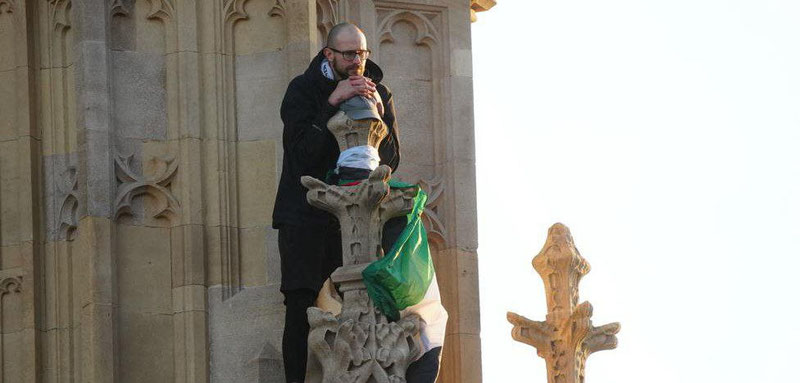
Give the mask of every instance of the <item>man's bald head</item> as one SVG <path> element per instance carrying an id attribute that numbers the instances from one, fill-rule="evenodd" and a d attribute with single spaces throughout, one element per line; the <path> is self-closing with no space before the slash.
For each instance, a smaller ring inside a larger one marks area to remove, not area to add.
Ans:
<path id="1" fill-rule="evenodd" d="M 333 69 L 337 80 L 354 76 L 360 76 L 364 74 L 365 70 L 366 60 L 369 54 L 367 46 L 366 38 L 362 30 L 352 23 L 346 22 L 335 25 L 328 34 L 327 45 L 323 52 L 324 56 L 330 63 Z"/>
<path id="2" fill-rule="evenodd" d="M 336 48 L 339 39 L 344 37 L 346 35 L 355 36 L 360 35 L 364 35 L 363 31 L 359 27 L 352 23 L 348 22 L 344 22 L 336 25 L 331 29 L 327 37 L 326 46 Z"/>

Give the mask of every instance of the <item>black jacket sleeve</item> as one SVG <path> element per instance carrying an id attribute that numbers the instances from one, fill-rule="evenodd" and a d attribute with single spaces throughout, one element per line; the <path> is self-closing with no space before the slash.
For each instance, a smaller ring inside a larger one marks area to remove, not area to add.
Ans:
<path id="1" fill-rule="evenodd" d="M 382 84 L 377 87 L 384 105 L 384 113 L 382 117 L 384 122 L 387 126 L 388 130 L 388 134 L 381 142 L 378 149 L 381 160 L 380 163 L 391 167 L 393 172 L 397 170 L 400 160 L 399 136 L 393 99 L 391 91 Z"/>
<path id="2" fill-rule="evenodd" d="M 328 120 L 336 113 L 338 109 L 328 104 L 326 100 L 317 100 L 318 96 L 314 91 L 314 87 L 309 84 L 305 84 L 301 77 L 293 79 L 289 85 L 281 106 L 281 118 L 284 124 L 283 137 L 283 144 L 285 152 L 293 163 L 299 166 L 301 174 L 308 174 L 311 169 L 319 166 L 325 155 L 327 145 L 332 136 L 326 126 Z"/>

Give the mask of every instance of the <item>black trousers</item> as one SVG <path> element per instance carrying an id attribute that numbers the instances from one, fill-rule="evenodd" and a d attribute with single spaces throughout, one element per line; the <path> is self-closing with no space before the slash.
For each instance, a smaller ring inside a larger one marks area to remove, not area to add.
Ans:
<path id="1" fill-rule="evenodd" d="M 337 224 L 326 225 L 302 226 L 282 225 L 279 229 L 279 247 L 281 262 L 281 290 L 283 294 L 286 311 L 282 345 L 284 368 L 287 383 L 303 382 L 305 378 L 307 355 L 307 342 L 309 327 L 307 320 L 307 309 L 313 305 L 323 283 L 337 267 L 342 266 L 341 235 Z M 387 253 L 405 227 L 407 219 L 403 216 L 391 219 L 384 225 L 382 242 L 383 252 Z"/>
<path id="2" fill-rule="evenodd" d="M 406 374 L 406 379 L 407 383 L 434 383 L 438 375 L 439 370 L 441 347 L 435 347 L 427 352 L 419 359 L 411 364 L 408 368 Z"/>

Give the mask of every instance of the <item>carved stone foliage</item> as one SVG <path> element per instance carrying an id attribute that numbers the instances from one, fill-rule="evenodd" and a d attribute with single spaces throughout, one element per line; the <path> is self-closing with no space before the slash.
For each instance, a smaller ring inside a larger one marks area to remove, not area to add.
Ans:
<path id="1" fill-rule="evenodd" d="M 366 181 L 354 186 L 333 186 L 309 176 L 302 177 L 301 182 L 308 189 L 307 198 L 311 205 L 334 214 L 339 220 L 341 228 L 344 265 L 366 264 L 376 260 L 378 255 L 382 255 L 381 241 L 382 233 L 381 228 L 389 219 L 406 214 L 412 210 L 413 200 L 418 192 L 415 188 L 401 189 L 390 189 L 387 183 L 392 171 L 387 165 L 382 165 L 372 172 Z"/>
<path id="2" fill-rule="evenodd" d="M 316 3 L 317 20 L 318 40 L 318 44 L 320 48 L 324 47 L 327 44 L 325 40 L 332 27 L 337 24 L 339 19 L 337 6 L 338 0 L 317 0 Z"/>
<path id="3" fill-rule="evenodd" d="M 378 28 L 379 43 L 390 42 L 394 42 L 393 29 L 394 24 L 402 21 L 410 23 L 414 26 L 417 32 L 415 43 L 432 46 L 438 43 L 439 39 L 437 29 L 431 20 L 439 14 L 429 12 L 405 10 L 391 10 L 388 14 L 384 15 Z"/>
<path id="4" fill-rule="evenodd" d="M 174 18 L 175 12 L 175 8 L 171 0 L 148 0 L 150 5 L 150 9 L 147 16 L 148 19 L 160 19 L 165 22 L 169 21 L 169 20 Z"/>
<path id="5" fill-rule="evenodd" d="M 136 173 L 132 166 L 132 155 L 129 156 L 118 156 L 115 160 L 115 167 L 116 177 L 119 182 L 114 206 L 115 216 L 118 220 L 121 216 L 134 216 L 134 201 L 142 196 L 149 196 L 152 203 L 143 209 L 146 216 L 141 218 L 165 218 L 173 222 L 179 212 L 180 204 L 170 189 L 172 183 L 176 176 L 178 164 L 174 158 L 163 158 L 155 157 L 151 158 L 148 164 L 152 171 L 149 176 Z"/>
<path id="6" fill-rule="evenodd" d="M 0 297 L 5 294 L 12 293 L 17 293 L 21 292 L 22 286 L 22 276 L 9 276 L 0 280 Z"/>
<path id="7" fill-rule="evenodd" d="M 113 16 L 129 16 L 130 12 L 129 6 L 122 0 L 112 0 L 110 8 L 110 14 Z"/>
<path id="8" fill-rule="evenodd" d="M 365 289 L 355 289 L 345 292 L 345 303 L 342 313 L 338 318 L 315 307 L 309 308 L 308 313 L 310 327 L 308 346 L 311 354 L 309 372 L 306 377 L 306 382 L 353 382 L 400 383 L 405 382 L 405 374 L 409 364 L 421 354 L 421 348 L 415 337 L 420 327 L 420 318 L 413 314 L 395 322 L 390 322 L 374 308 Z"/>
<path id="9" fill-rule="evenodd" d="M 72 4 L 72 0 L 49 0 L 51 18 L 53 25 L 53 30 L 58 33 L 63 33 L 72 26 L 70 18 Z"/>
<path id="10" fill-rule="evenodd" d="M 76 167 L 72 166 L 68 166 L 58 177 L 56 187 L 59 194 L 58 207 L 58 238 L 63 239 L 72 240 L 78 225 L 78 210 L 79 206 L 78 189 L 78 180 Z"/>
<path id="11" fill-rule="evenodd" d="M 238 20 L 248 19 L 249 17 L 245 10 L 245 3 L 250 0 L 225 0 L 223 7 L 226 22 L 234 23 Z M 286 17 L 286 4 L 285 0 L 276 0 L 269 12 L 269 16 Z"/>
<path id="12" fill-rule="evenodd" d="M 353 120 L 349 118 L 345 112 L 339 111 L 327 123 L 328 130 L 333 133 L 342 152 L 349 148 L 357 146 L 368 145 L 377 148 L 379 144 L 388 132 L 386 125 L 380 121 L 368 119 L 364 120 Z"/>
<path id="13" fill-rule="evenodd" d="M 14 13 L 16 5 L 14 0 L 0 0 L 0 14 L 7 13 L 9 14 Z"/>
<path id="14" fill-rule="evenodd" d="M 544 281 L 547 299 L 548 313 L 545 321 L 534 321 L 511 312 L 507 314 L 508 321 L 513 325 L 512 336 L 514 340 L 531 345 L 537 349 L 537 354 L 545 359 L 548 372 L 548 383 L 583 383 L 585 378 L 585 362 L 589 355 L 594 352 L 616 348 L 617 342 L 616 335 L 620 329 L 619 323 L 613 323 L 597 327 L 593 326 L 591 320 L 593 309 L 589 302 L 579 303 L 579 280 L 590 271 L 589 264 L 580 255 L 566 226 L 557 223 L 550 228 L 547 240 L 542 250 L 533 260 L 533 266 Z"/>
<path id="15" fill-rule="evenodd" d="M 443 199 L 445 186 L 443 176 L 438 176 L 432 179 L 421 179 L 417 182 L 427 194 L 428 198 L 424 212 L 422 216 L 423 223 L 427 231 L 429 241 L 433 244 L 439 246 L 445 246 L 447 241 L 447 232 L 440 213 L 443 208 Z"/>

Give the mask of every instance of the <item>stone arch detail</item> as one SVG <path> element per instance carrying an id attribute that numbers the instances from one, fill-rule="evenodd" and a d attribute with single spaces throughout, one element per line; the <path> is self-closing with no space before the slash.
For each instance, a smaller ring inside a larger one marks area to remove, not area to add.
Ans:
<path id="1" fill-rule="evenodd" d="M 394 42 L 395 38 L 392 32 L 392 28 L 397 22 L 404 21 L 411 23 L 416 28 L 417 34 L 415 42 L 420 45 L 426 45 L 432 48 L 439 44 L 438 32 L 433 24 L 426 18 L 422 15 L 413 11 L 399 10 L 387 15 L 378 28 L 379 32 L 379 43 L 390 42 Z"/>

